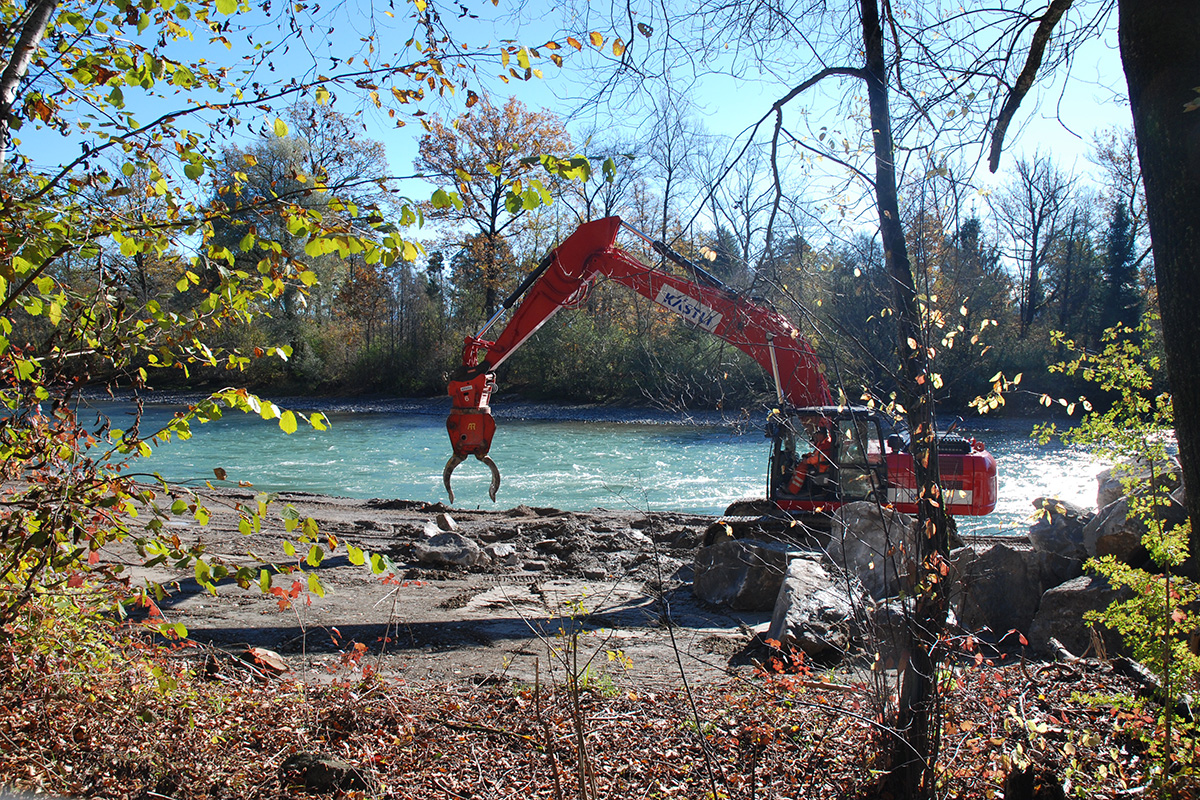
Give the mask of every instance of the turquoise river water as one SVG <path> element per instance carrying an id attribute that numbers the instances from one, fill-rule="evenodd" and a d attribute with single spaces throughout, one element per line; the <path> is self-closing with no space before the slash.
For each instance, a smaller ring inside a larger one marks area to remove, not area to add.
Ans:
<path id="1" fill-rule="evenodd" d="M 600 508 L 720 514 L 731 501 L 763 494 L 768 450 L 761 418 L 731 422 L 716 414 L 688 416 L 644 410 L 494 405 L 499 425 L 491 453 L 505 478 L 495 507 L 487 497 L 488 468 L 471 458 L 454 473 L 457 506 L 506 509 L 521 504 L 581 511 Z M 291 490 L 358 498 L 392 498 L 433 502 L 447 500 L 440 475 L 450 451 L 444 424 L 447 401 L 419 400 L 319 404 L 331 423 L 324 433 L 304 428 L 288 436 L 274 423 L 234 411 L 216 422 L 195 426 L 193 438 L 164 445 L 135 467 L 180 482 L 212 480 L 215 468 L 224 468 L 228 481 L 245 481 L 267 491 Z M 968 419 L 958 430 L 985 442 L 999 462 L 1000 498 L 997 511 L 986 517 L 960 520 L 960 528 L 980 533 L 1020 532 L 1027 526 L 1033 497 L 1054 495 L 1088 507 L 1095 504 L 1095 474 L 1103 467 L 1082 450 L 1057 444 L 1039 445 L 1030 438 L 1030 419 Z M 111 417 L 114 428 L 127 427 L 133 407 L 128 403 L 101 402 L 94 409 Z M 142 433 L 158 427 L 182 405 L 148 404 Z M 300 408 L 313 403 L 305 400 L 289 407 Z"/>

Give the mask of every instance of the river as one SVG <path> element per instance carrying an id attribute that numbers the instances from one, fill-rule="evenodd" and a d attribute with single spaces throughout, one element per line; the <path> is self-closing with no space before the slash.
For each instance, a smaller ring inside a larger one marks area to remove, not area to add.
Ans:
<path id="1" fill-rule="evenodd" d="M 456 470 L 454 484 L 459 507 L 508 508 L 521 504 L 584 511 L 595 508 L 682 511 L 719 515 L 731 501 L 763 494 L 769 447 L 762 433 L 763 418 L 731 421 L 718 413 L 683 415 L 653 410 L 580 407 L 565 408 L 496 402 L 498 426 L 491 453 L 505 478 L 495 507 L 487 497 L 488 468 L 471 458 Z M 150 457 L 133 465 L 138 472 L 153 471 L 174 482 L 212 481 L 216 467 L 224 470 L 228 481 L 245 481 L 266 491 L 291 490 L 358 498 L 394 498 L 433 502 L 446 499 L 440 474 L 450 451 L 444 425 L 446 400 L 317 402 L 330 421 L 328 431 L 304 429 L 286 436 L 275 423 L 235 411 L 215 422 L 194 426 L 193 438 L 158 446 Z M 1095 474 L 1102 468 L 1084 450 L 1059 444 L 1039 445 L 1030 438 L 1033 420 L 993 418 L 967 419 L 958 430 L 984 441 L 999 463 L 999 504 L 993 515 L 959 519 L 961 530 L 979 533 L 1018 533 L 1027 528 L 1033 497 L 1055 495 L 1087 507 L 1095 504 Z M 148 405 L 142 433 L 159 428 L 181 405 L 168 402 Z M 99 401 L 94 409 L 111 417 L 115 428 L 127 427 L 133 405 Z M 294 401 L 290 408 L 313 407 L 314 401 Z"/>

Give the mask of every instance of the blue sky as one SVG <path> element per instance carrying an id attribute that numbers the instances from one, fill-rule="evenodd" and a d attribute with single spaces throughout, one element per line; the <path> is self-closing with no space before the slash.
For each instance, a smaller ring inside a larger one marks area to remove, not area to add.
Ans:
<path id="1" fill-rule="evenodd" d="M 978 184 L 984 189 L 1002 179 L 1017 155 L 1039 150 L 1051 152 L 1063 168 L 1088 172 L 1086 156 L 1094 131 L 1128 124 L 1128 108 L 1119 101 L 1125 91 L 1113 31 L 1105 39 L 1092 41 L 1075 53 L 1072 73 L 1044 82 L 1029 96 L 1017 118 L 999 176 L 989 178 L 985 168 L 977 171 Z M 734 136 L 763 114 L 782 90 L 783 82 L 760 83 L 725 78 L 707 78 L 695 88 L 700 119 L 709 132 Z M 493 78 L 485 83 L 496 96 L 511 93 L 532 107 L 545 108 L 567 117 L 578 110 L 578 98 L 589 90 L 587 75 L 575 63 L 587 60 L 589 44 L 582 55 L 569 54 L 565 70 L 542 61 L 544 79 L 503 84 Z M 554 36 L 547 20 L 538 17 L 532 3 L 521 18 L 453 22 L 463 41 L 476 46 L 490 43 L 495 49 L 506 36 L 517 34 L 523 43 L 537 46 Z M 343 3 L 325 17 L 331 33 L 322 28 L 310 38 L 317 56 L 349 53 L 360 47 L 360 38 L 372 32 L 367 11 L 355 12 L 355 3 Z M 363 117 L 368 126 L 368 135 L 385 143 L 393 174 L 410 175 L 421 128 L 417 123 L 397 130 L 385 115 L 366 106 Z M 26 150 L 45 162 L 74 157 L 76 145 L 64 149 L 53 134 L 37 133 L 29 126 L 22 132 Z M 275 59 L 279 74 L 312 70 L 312 57 L 299 49 Z M 597 115 L 601 124 L 636 129 L 639 123 L 622 106 L 608 106 Z M 238 38 L 231 36 L 236 48 L 231 52 L 201 40 L 187 50 L 219 62 L 237 54 Z M 406 35 L 407 23 L 401 19 L 391 20 L 375 15 L 376 23 L 392 27 L 373 31 L 390 42 Z M 429 106 L 447 117 L 461 109 L 461 95 L 448 103 Z M 336 107 L 345 112 L 364 107 L 345 97 Z M 255 37 L 260 43 L 279 34 L 264 26 Z M 423 184 L 413 181 L 410 194 L 418 197 L 428 190 Z M 161 109 L 148 106 L 140 114 L 147 119 Z M 501 69 L 497 59 L 490 67 L 493 75 Z M 491 7 L 486 2 L 473 10 L 482 11 Z M 241 135 L 249 136 L 248 126 L 244 124 Z"/>

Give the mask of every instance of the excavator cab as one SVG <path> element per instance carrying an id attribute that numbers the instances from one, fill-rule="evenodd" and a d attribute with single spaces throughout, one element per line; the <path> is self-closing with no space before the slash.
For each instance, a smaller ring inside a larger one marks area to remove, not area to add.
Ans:
<path id="1" fill-rule="evenodd" d="M 781 509 L 799 511 L 820 511 L 834 504 L 871 499 L 879 489 L 887 485 L 887 464 L 885 456 L 885 441 L 877 413 L 864 407 L 820 407 L 790 410 L 773 414 L 766 433 L 773 441 L 770 463 L 768 494 Z"/>
<path id="2" fill-rule="evenodd" d="M 769 507 L 794 515 L 828 513 L 842 504 L 862 500 L 878 502 L 909 514 L 916 512 L 917 488 L 906 430 L 876 409 L 854 406 L 824 406 L 772 412 L 765 433 L 772 440 L 767 495 Z M 997 500 L 996 459 L 978 442 L 947 433 L 938 436 L 940 482 L 947 511 L 952 514 L 981 515 L 992 512 Z M 815 431 L 829 430 L 827 452 L 815 447 Z M 740 500 L 726 514 L 743 513 Z"/>

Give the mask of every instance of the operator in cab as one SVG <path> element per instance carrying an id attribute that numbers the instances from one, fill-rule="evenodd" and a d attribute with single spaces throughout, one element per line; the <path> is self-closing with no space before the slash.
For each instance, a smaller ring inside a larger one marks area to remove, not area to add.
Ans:
<path id="1" fill-rule="evenodd" d="M 813 449 L 801 457 L 794 470 L 787 488 L 788 493 L 799 494 L 811 475 L 822 475 L 828 472 L 832 464 L 832 440 L 830 434 L 828 421 L 822 421 L 811 434 Z"/>

